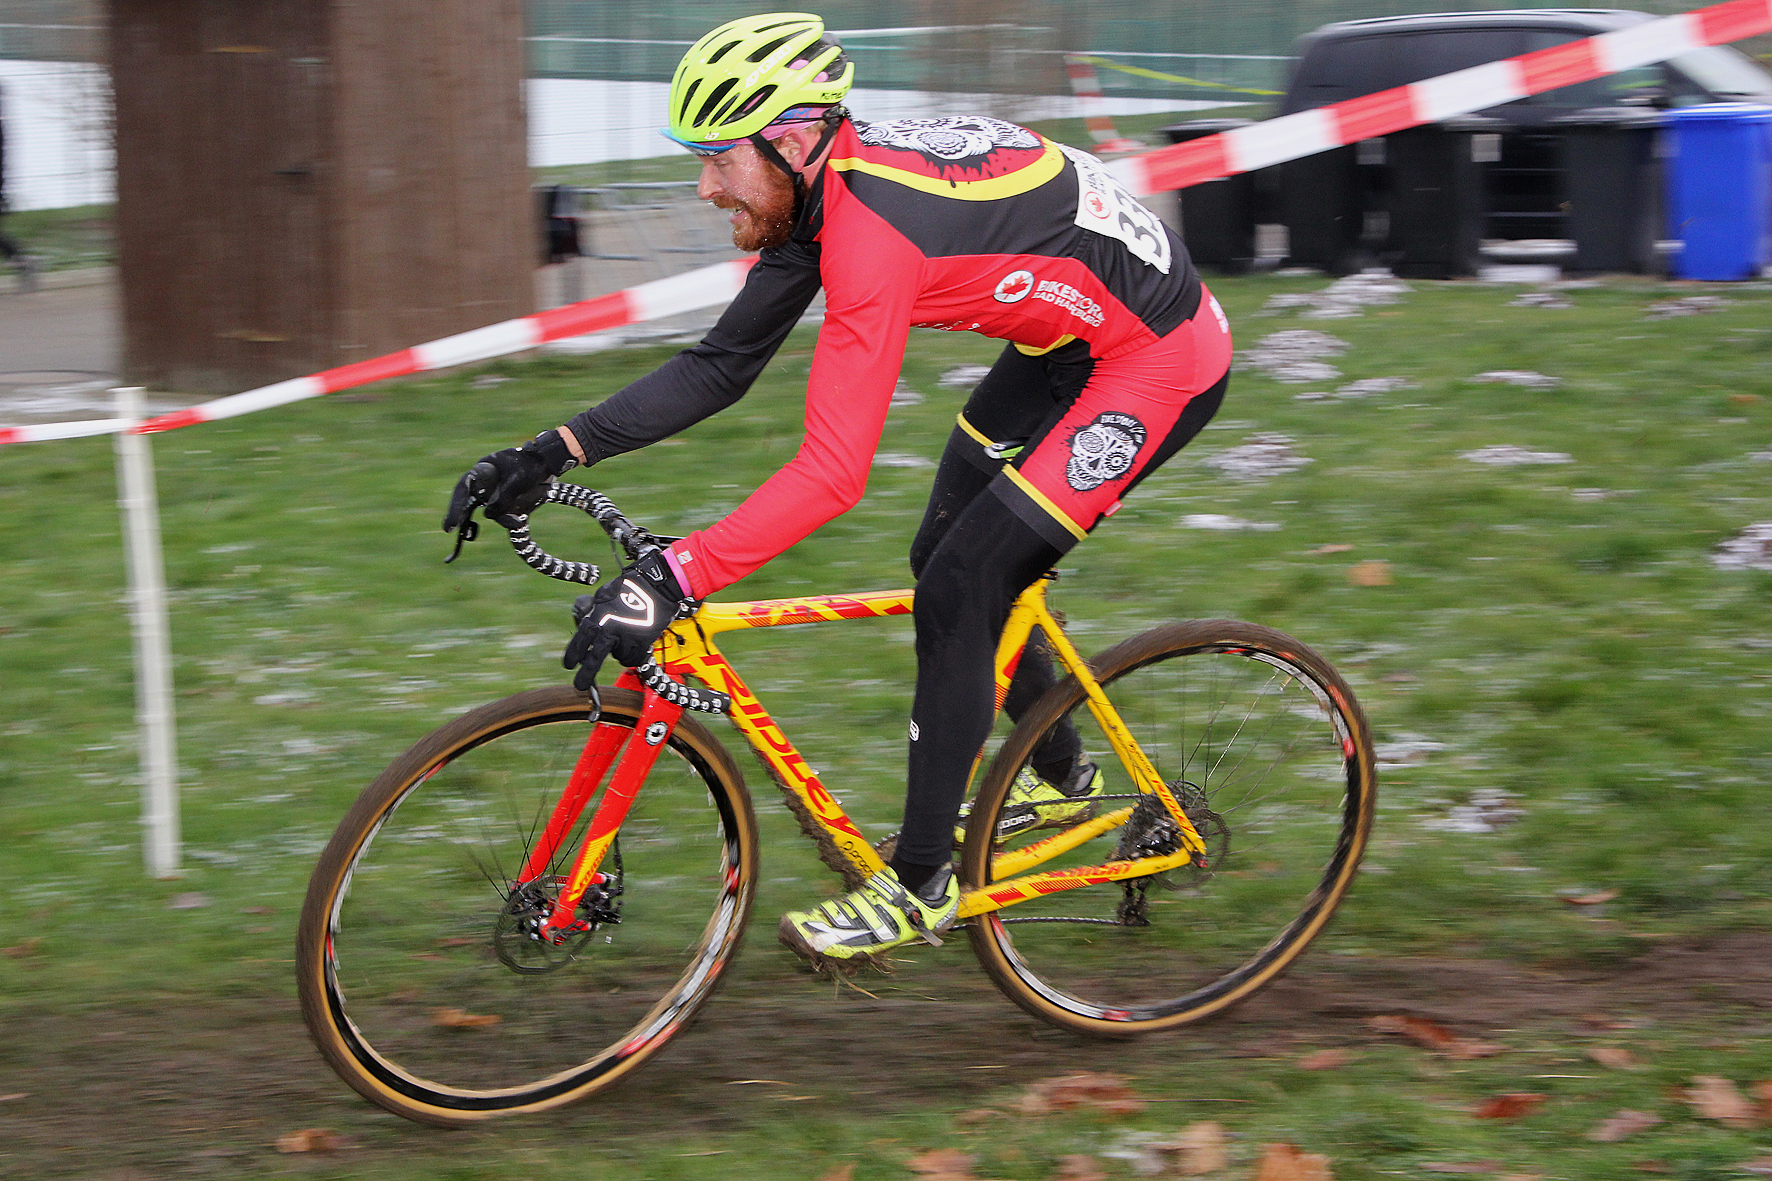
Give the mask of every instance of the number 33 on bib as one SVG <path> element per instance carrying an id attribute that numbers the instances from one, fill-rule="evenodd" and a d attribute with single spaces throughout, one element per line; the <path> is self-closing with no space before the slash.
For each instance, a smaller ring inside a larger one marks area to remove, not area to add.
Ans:
<path id="1" fill-rule="evenodd" d="M 1166 274 L 1171 270 L 1171 253 L 1168 237 L 1160 220 L 1093 156 L 1065 145 L 1059 147 L 1074 165 L 1079 180 L 1079 196 L 1075 223 L 1086 229 L 1121 241 L 1135 257 Z"/>

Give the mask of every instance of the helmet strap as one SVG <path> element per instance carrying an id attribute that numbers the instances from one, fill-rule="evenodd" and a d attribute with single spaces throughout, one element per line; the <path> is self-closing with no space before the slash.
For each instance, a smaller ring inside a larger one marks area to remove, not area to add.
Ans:
<path id="1" fill-rule="evenodd" d="M 793 218 L 797 221 L 805 203 L 807 188 L 803 174 L 789 165 L 772 142 L 759 131 L 747 137 L 763 158 L 776 167 L 789 178 L 793 185 L 795 197 Z M 827 108 L 822 120 L 826 127 L 807 159 L 816 160 L 830 143 L 849 113 L 841 104 Z"/>

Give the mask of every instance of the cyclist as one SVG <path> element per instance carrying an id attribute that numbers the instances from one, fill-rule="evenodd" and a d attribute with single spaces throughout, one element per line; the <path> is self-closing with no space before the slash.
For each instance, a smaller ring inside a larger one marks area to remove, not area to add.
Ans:
<path id="1" fill-rule="evenodd" d="M 959 415 L 911 551 L 918 672 L 911 717 L 905 821 L 890 865 L 847 896 L 782 918 L 782 941 L 809 959 L 854 961 L 947 929 L 958 912 L 950 857 L 968 775 L 994 716 L 993 650 L 1013 599 L 1116 508 L 1127 492 L 1199 431 L 1220 405 L 1231 355 L 1228 324 L 1174 235 L 1091 157 L 993 117 L 922 118 L 858 124 L 843 106 L 854 68 L 814 14 L 777 13 L 731 21 L 699 40 L 682 59 L 670 87 L 668 136 L 703 159 L 698 194 L 729 212 L 735 245 L 761 254 L 742 291 L 700 344 L 532 442 L 485 457 L 499 472 L 485 509 L 494 520 L 528 512 L 551 476 L 662 440 L 737 401 L 757 377 L 822 285 L 827 303 L 808 382 L 804 440 L 797 455 L 724 519 L 631 566 L 576 607 L 580 625 L 563 658 L 587 690 L 606 655 L 637 665 L 662 630 L 701 599 L 750 573 L 861 499 L 912 326 L 976 332 L 1008 342 Z M 1038 823 L 1067 823 L 1085 814 L 1102 781 L 1070 731 L 1049 741 L 1015 789 Z M 1006 705 L 1014 716 L 1053 681 L 1050 663 L 1033 651 L 1022 659 Z M 476 500 L 471 477 L 461 479 L 444 528 L 460 525 Z"/>

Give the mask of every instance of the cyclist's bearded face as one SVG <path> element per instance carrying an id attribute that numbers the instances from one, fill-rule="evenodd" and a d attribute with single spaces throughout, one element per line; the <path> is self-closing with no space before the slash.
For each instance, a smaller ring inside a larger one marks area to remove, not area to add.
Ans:
<path id="1" fill-rule="evenodd" d="M 752 145 L 743 144 L 704 162 L 698 194 L 723 210 L 731 211 L 732 240 L 738 249 L 749 252 L 786 243 L 792 230 L 794 198 L 793 186 L 785 174 L 760 156 Z"/>

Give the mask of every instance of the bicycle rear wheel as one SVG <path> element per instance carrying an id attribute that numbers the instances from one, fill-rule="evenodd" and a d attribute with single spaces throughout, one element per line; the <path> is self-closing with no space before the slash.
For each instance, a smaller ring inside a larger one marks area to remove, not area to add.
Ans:
<path id="1" fill-rule="evenodd" d="M 609 1085 L 660 1049 L 708 999 L 737 948 L 754 892 L 758 831 L 741 775 L 722 746 L 699 724 L 684 716 L 645 782 L 601 867 L 607 880 L 588 891 L 578 910 L 590 927 L 563 947 L 526 938 L 524 921 L 557 896 L 597 804 L 592 801 L 544 872 L 522 885 L 514 883 L 592 733 L 584 696 L 561 687 L 519 694 L 474 710 L 423 739 L 371 784 L 344 818 L 313 873 L 300 922 L 296 963 L 304 1018 L 322 1055 L 349 1085 L 377 1104 L 411 1119 L 449 1126 L 565 1104 Z M 604 689 L 599 723 L 632 729 L 641 708 L 637 693 Z"/>
<path id="2" fill-rule="evenodd" d="M 1275 630 L 1235 621 L 1195 621 L 1152 629 L 1101 654 L 1090 666 L 1126 725 L 1207 841 L 1209 864 L 1126 883 L 1115 882 L 1068 889 L 970 920 L 968 930 L 975 953 L 998 987 L 1023 1009 L 1055 1025 L 1095 1036 L 1122 1038 L 1197 1021 L 1235 1005 L 1280 974 L 1320 932 L 1352 883 L 1376 807 L 1369 730 L 1349 687 L 1317 654 Z M 1089 710 L 1076 678 L 1068 678 L 1041 698 L 1006 740 L 982 783 L 962 851 L 962 883 L 971 889 L 996 882 L 996 858 L 1054 835 L 1050 830 L 1032 831 L 1005 800 L 1013 780 L 1054 724 L 1069 717 L 1106 774 L 1108 798 L 1096 812 L 1131 811 L 1119 826 L 1023 873 L 1092 866 L 1120 858 L 1179 850 L 1178 831 L 1155 796 L 1139 797 Z"/>

